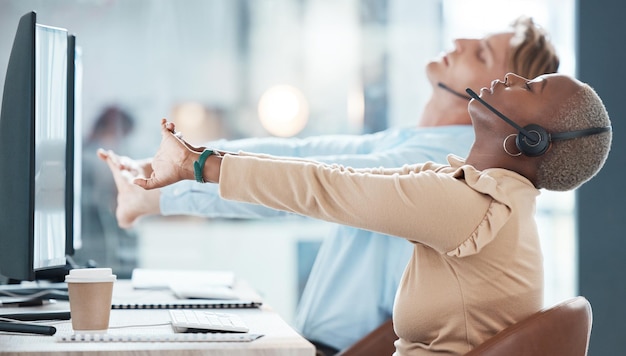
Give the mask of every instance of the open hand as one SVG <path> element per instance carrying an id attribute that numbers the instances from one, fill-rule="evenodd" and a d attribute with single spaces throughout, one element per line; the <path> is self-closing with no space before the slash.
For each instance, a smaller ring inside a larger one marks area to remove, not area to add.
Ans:
<path id="1" fill-rule="evenodd" d="M 182 137 L 176 133 L 174 124 L 162 118 L 161 125 L 161 132 L 162 138 L 160 146 L 152 161 L 152 171 L 149 177 L 136 177 L 133 181 L 135 184 L 145 189 L 152 189 L 159 188 L 187 179 L 194 180 L 193 162 L 197 160 L 204 148 L 197 148 L 190 145 L 182 139 Z"/>
<path id="2" fill-rule="evenodd" d="M 135 178 L 149 176 L 152 172 L 151 164 L 149 159 L 143 160 L 134 160 L 128 157 L 123 156 L 119 156 L 112 151 L 107 151 L 100 149 L 97 153 L 99 158 L 107 163 L 111 171 L 118 192 L 117 199 L 117 205 L 115 214 L 118 224 L 121 228 L 130 228 L 138 218 L 147 215 L 160 214 L 160 190 L 145 190 L 132 183 Z"/>

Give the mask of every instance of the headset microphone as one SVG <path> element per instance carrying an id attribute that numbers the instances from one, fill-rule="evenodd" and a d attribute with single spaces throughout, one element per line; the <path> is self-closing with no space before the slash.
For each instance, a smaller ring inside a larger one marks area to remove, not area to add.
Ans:
<path id="1" fill-rule="evenodd" d="M 473 98 L 465 95 L 459 92 L 458 92 L 441 82 L 438 82 L 438 86 L 443 89 L 447 91 L 456 96 L 469 101 L 470 100 Z"/>
<path id="2" fill-rule="evenodd" d="M 529 124 L 523 128 L 494 108 L 480 97 L 471 89 L 467 87 L 466 91 L 471 97 L 479 102 L 492 112 L 517 130 L 519 131 L 515 140 L 516 144 L 521 153 L 527 156 L 532 157 L 540 156 L 546 152 L 550 146 L 551 142 L 555 141 L 571 139 L 588 136 L 610 131 L 612 127 L 599 127 L 574 131 L 550 134 L 542 126 L 535 124 Z"/>

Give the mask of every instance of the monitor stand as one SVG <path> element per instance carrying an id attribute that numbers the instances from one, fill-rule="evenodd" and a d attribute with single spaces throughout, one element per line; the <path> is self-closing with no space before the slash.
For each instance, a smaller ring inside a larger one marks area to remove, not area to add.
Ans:
<path id="1" fill-rule="evenodd" d="M 65 276 L 73 266 L 67 263 L 62 267 L 36 271 L 34 281 L 22 281 L 13 279 L 9 279 L 6 284 L 0 286 L 0 299 L 1 305 L 8 306 L 34 306 L 41 305 L 47 301 L 52 300 L 69 300 L 67 289 L 67 284 L 63 281 Z"/>
<path id="2" fill-rule="evenodd" d="M 35 281 L 22 281 L 9 279 L 6 284 L 0 286 L 0 305 L 27 306 L 34 306 L 41 305 L 50 300 L 69 300 L 67 285 L 64 281 L 65 277 L 71 269 L 78 268 L 84 268 L 95 267 L 91 265 L 83 267 L 76 265 L 71 257 L 67 256 L 66 266 L 35 271 Z"/>
<path id="3" fill-rule="evenodd" d="M 49 282 L 33 282 L 31 283 L 12 284 L 4 285 L 0 285 L 0 302 L 5 306 L 32 306 L 41 305 L 45 302 L 51 300 L 69 300 L 67 289 L 67 284 L 63 282 L 57 282 L 53 283 Z"/>

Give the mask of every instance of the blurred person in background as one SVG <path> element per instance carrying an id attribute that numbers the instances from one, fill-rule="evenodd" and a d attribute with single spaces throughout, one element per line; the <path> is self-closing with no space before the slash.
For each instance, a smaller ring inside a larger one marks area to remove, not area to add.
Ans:
<path id="1" fill-rule="evenodd" d="M 120 228 L 115 218 L 116 204 L 116 185 L 111 175 L 94 156 L 99 147 L 119 151 L 125 151 L 124 144 L 128 137 L 134 129 L 135 121 L 130 113 L 115 104 L 104 108 L 98 116 L 83 144 L 82 163 L 81 222 L 81 238 L 82 246 L 75 252 L 74 261 L 79 265 L 93 266 L 98 265 L 111 267 L 120 278 L 130 277 L 132 269 L 136 267 L 137 251 L 137 236 L 132 230 Z"/>

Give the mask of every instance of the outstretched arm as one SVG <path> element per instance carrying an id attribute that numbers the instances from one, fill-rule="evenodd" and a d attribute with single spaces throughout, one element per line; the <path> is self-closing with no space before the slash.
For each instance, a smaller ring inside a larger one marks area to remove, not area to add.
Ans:
<path id="1" fill-rule="evenodd" d="M 226 199 L 262 205 L 270 208 L 401 237 L 430 246 L 443 253 L 451 250 L 467 239 L 476 228 L 476 224 L 484 219 L 484 215 L 493 201 L 492 197 L 475 190 L 452 173 L 457 169 L 430 162 L 398 168 L 382 168 L 356 169 L 290 157 L 280 157 L 245 153 L 238 155 L 222 152 L 207 158 L 202 174 L 203 181 L 220 183 L 220 196 Z M 194 180 L 194 162 L 200 158 L 198 151 L 188 147 L 182 139 L 175 134 L 174 125 L 162 120 L 162 141 L 152 164 L 153 171 L 150 178 L 136 178 L 133 182 L 146 189 L 154 189 L 183 180 Z M 445 229 L 439 228 L 459 216 L 464 217 Z M 457 202 L 472 202 L 473 209 L 468 210 L 465 205 Z"/>
<path id="2" fill-rule="evenodd" d="M 223 151 L 236 152 L 256 152 L 281 157 L 299 157 L 327 163 L 335 163 L 345 166 L 357 168 L 374 167 L 399 167 L 407 163 L 432 161 L 445 163 L 447 154 L 451 152 L 464 156 L 473 139 L 473 131 L 470 125 L 466 127 L 459 126 L 442 128 L 398 128 L 372 134 L 358 135 L 327 135 L 296 138 L 261 137 L 230 140 L 219 140 L 207 143 L 207 147 L 216 147 Z M 161 194 L 159 209 L 162 215 L 189 215 L 213 218 L 263 218 L 290 215 L 289 213 L 256 205 L 221 199 L 218 193 L 219 187 L 213 184 L 198 184 L 192 180 L 186 180 L 158 189 Z"/>

